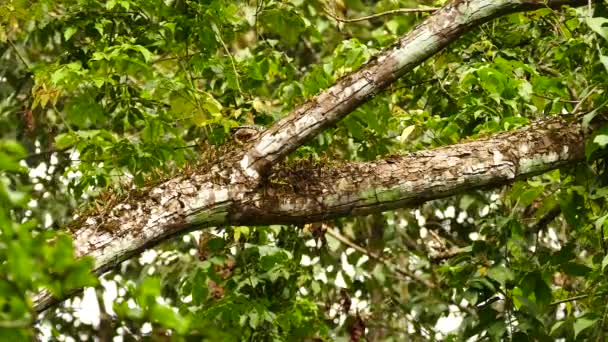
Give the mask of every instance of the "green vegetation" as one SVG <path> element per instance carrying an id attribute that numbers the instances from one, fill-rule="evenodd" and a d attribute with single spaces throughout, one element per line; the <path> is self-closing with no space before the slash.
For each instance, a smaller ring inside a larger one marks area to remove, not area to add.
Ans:
<path id="1" fill-rule="evenodd" d="M 602 125 L 608 102 L 608 9 L 603 1 L 580 7 L 549 8 L 503 16 L 476 27 L 292 153 L 281 165 L 295 175 L 299 164 L 330 167 L 339 161 L 368 161 L 467 141 L 518 128 L 545 117 L 574 113 L 588 131 L 586 161 L 520 181 L 427 202 L 417 207 L 333 220 L 320 224 L 216 227 L 175 237 L 99 276 L 92 272 L 93 258 L 77 258 L 69 226 L 146 186 L 180 174 L 202 172 L 228 151 L 240 148 L 231 141 L 232 128 L 253 124 L 269 127 L 296 107 L 362 65 L 432 14 L 428 11 L 385 15 L 347 23 L 338 18 L 356 18 L 400 8 L 442 7 L 446 0 L 236 0 L 1 0 L 0 5 L 0 339 L 10 341 L 38 339 L 108 340 L 121 335 L 125 341 L 140 340 L 358 341 L 486 340 L 547 341 L 562 338 L 568 341 L 607 340 L 608 325 L 608 165 L 605 159 L 608 127 Z M 100 307 L 98 318 L 88 322 L 75 307 L 83 293 L 38 314 L 35 295 L 44 289 L 60 299 L 83 287 Z M 199 219 L 224 220 L 225 212 L 202 211 Z M 290 188 L 278 171 L 270 183 Z M 451 329 L 443 329 L 448 315 Z"/>

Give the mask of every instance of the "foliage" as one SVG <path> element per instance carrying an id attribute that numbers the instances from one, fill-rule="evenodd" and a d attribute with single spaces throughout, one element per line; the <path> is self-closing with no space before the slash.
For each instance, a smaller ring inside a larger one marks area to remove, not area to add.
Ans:
<path id="1" fill-rule="evenodd" d="M 90 275 L 91 260 L 75 260 L 71 240 L 62 228 L 105 188 L 123 191 L 178 171 L 205 153 L 205 146 L 225 144 L 231 128 L 244 124 L 269 125 L 297 105 L 364 63 L 429 14 L 387 16 L 350 24 L 335 22 L 325 11 L 348 18 L 421 5 L 442 5 L 443 1 L 293 0 L 224 1 L 158 0 L 11 0 L 0 3 L 0 305 L 0 337 L 22 339 L 37 335 L 79 339 L 106 336 L 223 340 L 329 340 L 354 338 L 362 326 L 370 340 L 482 339 L 487 340 L 598 340 L 605 338 L 608 253 L 605 238 L 608 220 L 605 148 L 608 143 L 608 129 L 600 128 L 590 136 L 586 149 L 588 162 L 493 190 L 462 194 L 406 210 L 303 226 L 231 227 L 193 233 L 167 243 L 99 277 Z M 520 127 L 537 118 L 574 112 L 583 113 L 586 124 L 601 116 L 608 101 L 606 75 L 608 68 L 608 11 L 600 1 L 591 13 L 585 8 L 545 9 L 503 17 L 476 28 L 295 152 L 291 158 L 369 160 L 387 155 L 430 148 Z M 69 303 L 37 317 L 32 310 L 32 295 L 44 287 L 59 295 L 84 286 L 97 287 L 100 303 L 111 296 L 112 306 L 101 305 L 101 322 L 86 323 Z M 339 229 L 346 238 L 385 259 L 378 260 L 341 242 L 327 230 Z M 456 323 L 449 332 L 441 327 L 447 317 Z"/>

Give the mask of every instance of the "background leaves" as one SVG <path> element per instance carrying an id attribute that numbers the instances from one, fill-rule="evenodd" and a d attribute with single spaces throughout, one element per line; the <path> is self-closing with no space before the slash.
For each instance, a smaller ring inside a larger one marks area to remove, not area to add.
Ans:
<path id="1" fill-rule="evenodd" d="M 354 18 L 397 8 L 443 5 L 443 1 L 275 1 L 46 0 L 28 1 L 13 0 L 0 5 L 0 308 L 0 336 L 21 339 L 34 337 L 88 339 L 104 336 L 223 340 L 355 339 L 363 333 L 370 340 L 476 339 L 481 340 L 601 340 L 606 330 L 606 197 L 605 128 L 596 129 L 586 144 L 587 162 L 492 190 L 463 194 L 424 204 L 417 208 L 301 226 L 228 227 L 190 234 L 125 263 L 97 279 L 90 274 L 91 260 L 74 260 L 72 244 L 64 228 L 79 215 L 106 201 L 112 192 L 123 192 L 169 176 L 201 160 L 214 160 L 210 146 L 226 144 L 231 128 L 244 124 L 270 125 L 288 111 L 357 68 L 429 14 L 387 16 L 349 24 L 337 22 L 326 14 Z M 293 154 L 292 159 L 305 158 L 324 163 L 333 159 L 364 160 L 440 146 L 520 127 L 538 118 L 577 112 L 590 127 L 601 121 L 606 103 L 606 7 L 599 1 L 590 14 L 587 8 L 546 9 L 502 17 L 473 30 Z M 74 301 L 36 317 L 30 296 L 43 287 L 58 295 L 83 286 L 95 287 L 100 314 L 98 322 L 86 321 Z M 330 236 L 327 229 L 338 229 L 343 239 Z M 457 323 L 445 330 L 441 324 L 445 319 Z"/>

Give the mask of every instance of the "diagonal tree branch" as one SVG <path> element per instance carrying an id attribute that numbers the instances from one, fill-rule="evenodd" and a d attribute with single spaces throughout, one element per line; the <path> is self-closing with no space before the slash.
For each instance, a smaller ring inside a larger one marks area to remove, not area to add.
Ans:
<path id="1" fill-rule="evenodd" d="M 585 5 L 587 0 L 455 0 L 438 10 L 409 33 L 403 36 L 392 46 L 386 49 L 357 71 L 340 79 L 332 86 L 298 107 L 257 138 L 242 158 L 239 163 L 245 175 L 259 182 L 261 175 L 267 174 L 272 165 L 331 125 L 335 123 L 390 84 L 444 48 L 459 37 L 473 28 L 498 16 L 519 11 L 531 10 L 548 6 L 557 8 L 563 5 Z"/>

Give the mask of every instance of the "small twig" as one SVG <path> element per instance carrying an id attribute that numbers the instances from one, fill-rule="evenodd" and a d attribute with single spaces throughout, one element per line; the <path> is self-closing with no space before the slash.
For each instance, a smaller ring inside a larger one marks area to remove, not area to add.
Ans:
<path id="1" fill-rule="evenodd" d="M 54 148 L 36 153 L 32 153 L 20 159 L 22 160 L 26 160 L 26 161 L 31 159 L 44 156 L 48 156 L 54 153 L 64 153 L 72 147 L 68 147 L 62 149 Z"/>
<path id="2" fill-rule="evenodd" d="M 244 95 L 242 90 L 240 86 L 239 76 L 234 59 L 227 46 L 221 36 L 221 34 L 219 30 L 215 24 L 213 26 L 214 31 L 216 35 L 223 47 L 231 62 L 235 76 L 236 83 L 237 87 L 238 90 L 242 97 Z"/>
<path id="3" fill-rule="evenodd" d="M 605 291 L 600 291 L 596 293 L 590 294 L 583 294 L 567 298 L 561 300 L 555 301 L 549 304 L 550 305 L 555 306 L 553 305 L 558 305 L 560 304 L 587 298 L 590 297 L 594 297 L 601 296 L 607 294 L 608 294 L 608 290 L 603 290 Z"/>
<path id="4" fill-rule="evenodd" d="M 30 70 L 30 66 L 29 65 L 25 60 L 23 56 L 22 56 L 17 48 L 14 44 L 11 39 L 7 39 L 8 44 L 10 45 L 12 49 L 13 49 L 20 60 L 28 70 Z"/>
<path id="5" fill-rule="evenodd" d="M 112 322 L 112 317 L 108 313 L 103 300 L 103 292 L 102 288 L 96 288 L 95 293 L 96 298 L 99 308 L 99 319 L 98 336 L 100 341 L 110 341 L 112 336 L 113 331 Z"/>
<path id="6" fill-rule="evenodd" d="M 0 328 L 8 329 L 29 328 L 31 327 L 32 323 L 32 321 L 28 320 L 15 320 L 13 321 L 0 321 Z"/>
<path id="7" fill-rule="evenodd" d="M 594 93 L 598 86 L 596 84 L 590 91 L 581 98 L 579 102 L 574 108 L 572 112 L 573 113 L 577 113 L 580 108 L 585 101 Z"/>
<path id="8" fill-rule="evenodd" d="M 326 8 L 323 8 L 324 12 L 333 19 L 340 22 L 346 23 L 350 23 L 364 21 L 386 16 L 409 13 L 423 13 L 434 12 L 440 9 L 432 6 L 428 8 L 404 8 L 392 10 L 387 11 L 367 16 L 357 18 L 353 18 L 349 19 L 339 17 L 332 13 Z"/>
<path id="9" fill-rule="evenodd" d="M 74 132 L 70 125 L 56 106 L 55 103 L 51 102 L 52 107 L 55 112 L 65 126 L 68 130 L 70 132 Z"/>
<path id="10" fill-rule="evenodd" d="M 427 280 L 422 278 L 407 270 L 401 268 L 395 265 L 389 260 L 354 243 L 334 229 L 327 229 L 325 232 L 337 240 L 350 247 L 354 249 L 383 264 L 389 268 L 402 275 L 413 279 L 417 281 L 430 288 L 436 288 L 435 284 L 434 284 Z"/>
<path id="11" fill-rule="evenodd" d="M 604 329 L 608 315 L 608 304 L 607 306 L 608 302 L 604 304 L 606 305 L 605 306 L 604 311 L 602 317 L 601 323 L 598 327 L 600 336 L 600 340 L 605 340 L 604 336 L 605 334 L 605 329 Z"/>
<path id="12" fill-rule="evenodd" d="M 559 216 L 561 213 L 561 209 L 560 205 L 556 205 L 548 211 L 534 224 L 530 227 L 531 232 L 535 233 L 545 229 L 549 223 Z"/>
<path id="13" fill-rule="evenodd" d="M 542 20 L 547 22 L 550 26 L 551 25 L 556 32 L 557 34 L 561 34 L 562 36 L 566 36 L 564 32 L 559 25 L 559 23 L 558 24 L 555 24 L 546 18 L 544 17 L 543 16 Z M 546 6 L 547 9 L 557 18 L 558 23 L 559 21 L 559 17 L 555 10 L 549 6 Z"/>
<path id="14" fill-rule="evenodd" d="M 436 81 L 438 81 L 438 78 L 433 77 L 433 78 L 426 79 L 415 83 L 409 84 L 405 84 L 401 86 L 397 87 L 393 87 L 393 85 L 391 85 L 391 92 L 392 92 L 403 89 L 410 89 L 417 86 Z"/>
<path id="15" fill-rule="evenodd" d="M 544 72 L 554 77 L 561 78 L 563 75 L 559 72 L 547 66 L 540 63 L 537 65 L 537 69 L 542 72 Z M 567 85 L 566 86 L 566 87 L 570 96 L 572 100 L 578 100 L 578 96 L 575 90 L 571 87 Z M 547 51 L 543 56 L 545 56 L 549 55 L 548 50 Z"/>
<path id="16" fill-rule="evenodd" d="M 161 57 L 155 60 L 153 60 L 149 63 L 153 64 L 166 61 L 179 59 L 181 60 L 193 57 L 197 55 L 198 54 L 185 54 L 187 55 L 181 56 L 162 57 Z"/>
<path id="17" fill-rule="evenodd" d="M 468 251 L 462 248 L 456 248 L 454 249 L 448 250 L 440 252 L 434 253 L 431 255 L 429 255 L 429 259 L 433 262 L 439 262 L 444 260 L 449 259 L 460 254 L 467 253 Z"/>
<path id="18" fill-rule="evenodd" d="M 178 150 L 185 149 L 196 148 L 200 146 L 199 144 L 193 144 L 191 145 L 187 145 L 178 147 L 174 147 L 173 150 Z"/>
<path id="19" fill-rule="evenodd" d="M 560 300 L 551 303 L 549 304 L 553 306 L 577 300 L 586 298 L 590 296 L 589 294 L 583 294 L 585 295 L 580 295 L 564 299 Z"/>
<path id="20" fill-rule="evenodd" d="M 581 102 L 577 100 L 567 100 L 559 98 L 553 98 L 539 94 L 535 93 L 533 93 L 534 96 L 542 98 L 548 100 L 554 100 L 565 103 L 568 103 L 577 104 Z"/>

